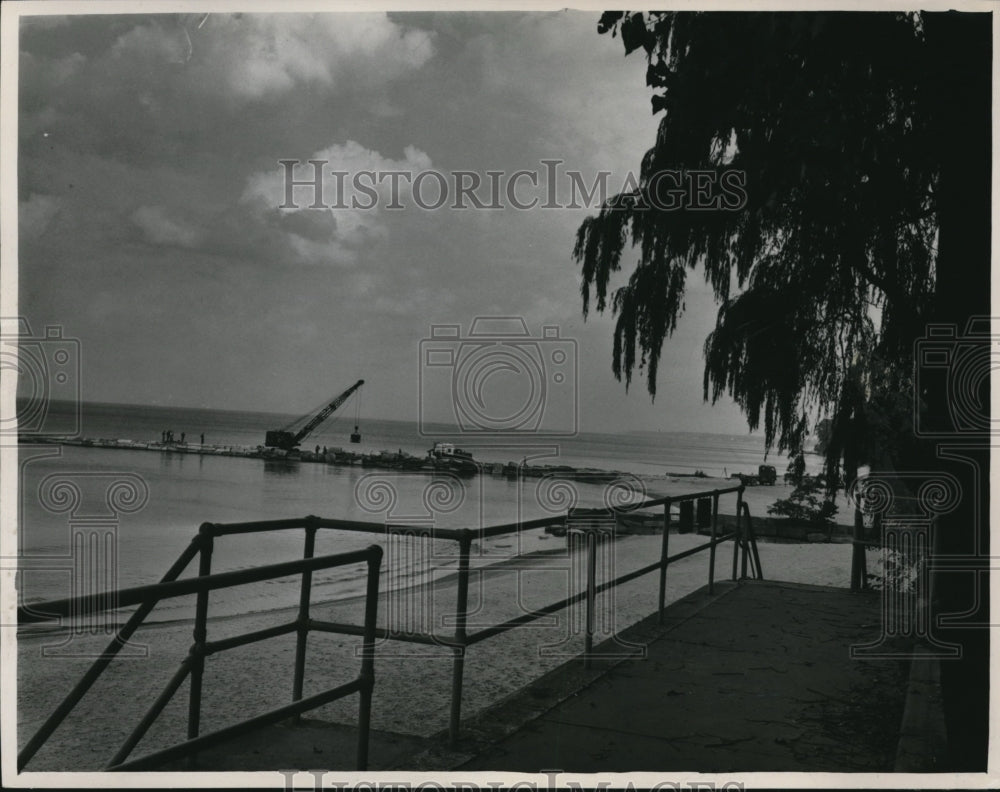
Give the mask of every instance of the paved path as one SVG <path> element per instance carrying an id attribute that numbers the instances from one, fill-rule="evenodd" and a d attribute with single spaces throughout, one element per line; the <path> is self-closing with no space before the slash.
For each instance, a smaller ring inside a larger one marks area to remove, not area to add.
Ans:
<path id="1" fill-rule="evenodd" d="M 702 771 L 892 771 L 906 686 L 907 662 L 898 660 L 850 659 L 849 646 L 879 639 L 879 601 L 876 593 L 853 594 L 843 589 L 764 582 L 719 585 L 713 598 L 704 589 L 669 608 L 666 627 L 657 629 L 649 619 L 644 628 L 659 635 L 648 642 L 646 658 L 621 661 L 585 686 L 492 744 L 474 746 L 475 756 L 452 766 L 456 769 L 536 772 L 557 769 L 568 772 L 697 770 Z M 533 695 L 530 688 L 505 706 L 516 714 Z M 558 686 L 559 670 L 540 681 L 541 693 Z M 495 734 L 503 717 L 499 711 L 486 718 Z M 477 735 L 474 723 L 468 741 L 475 744 Z"/>
<path id="2" fill-rule="evenodd" d="M 845 589 L 772 582 L 722 583 L 709 595 L 706 587 L 667 607 L 663 626 L 654 615 L 622 633 L 622 641 L 646 647 L 645 657 L 622 658 L 622 645 L 602 644 L 589 669 L 580 658 L 561 665 L 503 701 L 464 723 L 460 744 L 449 749 L 444 733 L 421 738 L 377 730 L 372 733 L 370 770 L 629 772 L 701 771 L 705 772 L 780 771 L 876 772 L 893 770 L 903 713 L 909 663 L 896 659 L 850 659 L 850 645 L 874 642 L 880 637 L 880 602 L 876 592 L 853 594 Z M 351 769 L 357 732 L 351 727 L 313 723 L 305 727 L 278 726 L 199 756 L 201 770 L 300 768 Z"/>

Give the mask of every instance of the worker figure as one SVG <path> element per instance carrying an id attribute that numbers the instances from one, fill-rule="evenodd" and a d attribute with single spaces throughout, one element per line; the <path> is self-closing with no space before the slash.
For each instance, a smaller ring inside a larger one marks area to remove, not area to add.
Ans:
<path id="1" fill-rule="evenodd" d="M 181 444 L 184 444 L 185 442 L 186 433 L 182 431 L 181 436 L 181 441 L 180 439 Z"/>
<path id="2" fill-rule="evenodd" d="M 200 444 L 203 445 L 205 444 L 205 437 L 204 433 L 201 433 L 200 436 Z"/>

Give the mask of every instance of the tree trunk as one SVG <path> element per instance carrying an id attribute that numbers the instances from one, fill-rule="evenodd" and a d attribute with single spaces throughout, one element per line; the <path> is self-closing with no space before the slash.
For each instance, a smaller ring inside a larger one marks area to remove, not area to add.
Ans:
<path id="1" fill-rule="evenodd" d="M 925 29 L 940 77 L 937 100 L 942 166 L 939 190 L 939 235 L 934 322 L 955 326 L 955 347 L 970 348 L 966 333 L 970 317 L 988 317 L 990 312 L 991 24 L 991 14 L 925 13 Z M 959 771 L 985 771 L 987 754 L 989 679 L 988 576 L 973 570 L 935 573 L 936 607 L 932 607 L 931 628 L 941 640 L 961 644 L 961 658 L 941 660 L 943 696 L 952 769 Z M 977 569 L 988 570 L 989 534 L 989 430 L 971 431 L 958 427 L 950 437 L 938 436 L 928 443 L 932 464 L 927 473 L 941 472 L 956 477 L 961 489 L 958 507 L 940 518 L 935 536 L 935 558 L 963 557 Z M 934 380 L 923 394 L 928 413 L 938 425 L 943 424 L 956 397 L 977 398 L 989 416 L 988 376 L 984 392 L 960 394 L 942 379 Z M 961 626 L 934 626 L 939 615 L 968 613 Z M 988 337 L 982 352 L 989 358 Z M 923 372 L 917 359 L 918 377 Z"/>

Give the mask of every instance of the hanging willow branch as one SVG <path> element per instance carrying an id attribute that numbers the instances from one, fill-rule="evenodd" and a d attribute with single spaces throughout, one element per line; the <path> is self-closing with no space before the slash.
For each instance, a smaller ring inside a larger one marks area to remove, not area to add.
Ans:
<path id="1" fill-rule="evenodd" d="M 615 318 L 612 372 L 629 387 L 635 370 L 644 371 L 648 392 L 655 397 L 661 347 L 672 334 L 683 311 L 687 271 L 700 269 L 720 304 L 716 324 L 705 343 L 704 396 L 714 402 L 727 393 L 743 409 L 752 430 L 763 424 L 767 444 L 798 451 L 810 427 L 806 415 L 831 414 L 838 432 L 829 453 L 841 459 L 846 447 L 861 453 L 856 435 L 863 412 L 887 384 L 906 387 L 905 377 L 886 372 L 906 358 L 933 294 L 937 164 L 931 102 L 924 87 L 932 77 L 924 41 L 918 16 L 904 14 L 613 12 L 603 14 L 597 30 L 621 36 L 627 54 L 641 49 L 646 54 L 653 113 L 663 113 L 654 145 L 642 159 L 638 189 L 614 197 L 579 227 L 573 254 L 582 271 L 583 312 L 611 310 Z M 661 209 L 657 173 L 704 171 L 717 187 L 736 172 L 743 181 L 746 201 L 735 210 Z M 638 251 L 638 263 L 621 286 L 622 256 L 629 248 Z"/>

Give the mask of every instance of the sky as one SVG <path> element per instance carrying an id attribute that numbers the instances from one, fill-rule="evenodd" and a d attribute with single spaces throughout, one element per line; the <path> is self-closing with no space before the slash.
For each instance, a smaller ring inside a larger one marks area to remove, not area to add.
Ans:
<path id="1" fill-rule="evenodd" d="M 583 321 L 579 269 L 571 257 L 576 229 L 594 207 L 522 210 L 505 201 L 501 209 L 420 208 L 406 184 L 392 210 L 384 182 L 371 209 L 310 209 L 310 188 L 295 190 L 296 209 L 284 208 L 284 160 L 324 160 L 328 171 L 475 172 L 538 172 L 542 186 L 535 192 L 522 179 L 519 200 L 547 194 L 545 160 L 557 160 L 591 184 L 599 171 L 609 172 L 609 192 L 616 192 L 656 138 L 643 57 L 625 57 L 620 40 L 596 34 L 597 13 L 564 11 L 539 13 L 404 13 L 105 15 L 22 18 L 19 45 L 19 310 L 37 337 L 51 324 L 80 342 L 80 391 L 90 401 L 303 413 L 363 377 L 362 416 L 451 421 L 455 409 L 447 389 L 476 380 L 479 415 L 502 420 L 542 394 L 547 411 L 540 420 L 572 421 L 583 431 L 708 431 L 745 435 L 747 424 L 732 401 L 707 406 L 702 399 L 703 343 L 717 312 L 710 290 L 695 273 L 689 279 L 685 314 L 662 356 L 655 403 L 639 373 L 629 390 L 611 374 L 613 318 L 593 312 Z M 516 348 L 538 366 L 500 361 L 477 379 L 456 373 L 483 333 L 472 335 L 475 317 L 523 318 L 529 339 Z M 427 366 L 437 325 L 459 326 L 442 346 L 456 351 L 451 365 Z M 324 177 L 324 202 L 334 204 L 335 181 Z M 437 190 L 429 179 L 423 203 L 434 204 Z M 532 371 L 540 371 L 545 390 L 533 391 Z M 559 175 L 560 202 L 567 181 Z"/>

